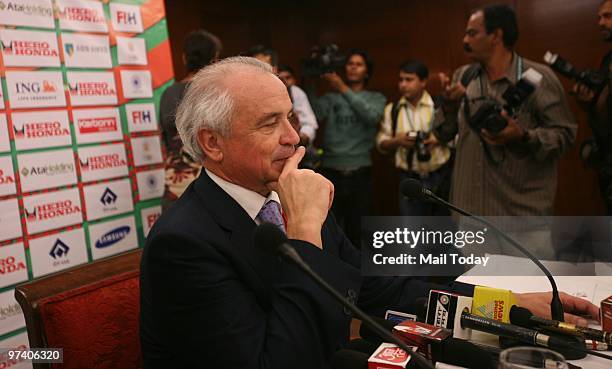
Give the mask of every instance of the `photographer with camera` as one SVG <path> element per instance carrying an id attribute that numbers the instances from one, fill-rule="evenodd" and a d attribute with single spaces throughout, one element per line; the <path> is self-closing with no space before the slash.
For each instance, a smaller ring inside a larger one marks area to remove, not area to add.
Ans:
<path id="1" fill-rule="evenodd" d="M 319 97 L 309 94 L 318 122 L 325 122 L 322 144 L 324 150 L 320 172 L 334 184 L 335 194 L 332 210 L 338 222 L 354 245 L 360 246 L 360 235 L 361 217 L 371 215 L 372 167 L 371 153 L 374 143 L 378 124 L 382 117 L 386 99 L 381 93 L 367 90 L 366 86 L 373 73 L 373 64 L 368 54 L 361 50 L 352 50 L 347 53 L 343 67 L 346 79 L 342 79 L 336 72 L 323 68 L 320 75 L 334 91 Z M 339 58 L 333 56 L 323 60 Z M 305 75 L 312 74 L 305 70 Z"/>
<path id="2" fill-rule="evenodd" d="M 566 100 L 560 82 L 550 68 L 521 57 L 512 50 L 519 36 L 516 15 L 510 7 L 503 5 L 491 5 L 474 11 L 470 16 L 463 41 L 468 56 L 477 63 L 461 67 L 453 74 L 453 83 L 448 85 L 448 77 L 440 75 L 442 82 L 446 84 L 444 96 L 446 101 L 436 115 L 437 138 L 443 143 L 453 139 L 457 133 L 457 151 L 450 199 L 458 206 L 479 215 L 551 215 L 557 186 L 557 159 L 574 144 L 577 127 Z M 537 87 L 532 86 L 532 93 L 521 92 L 515 95 L 527 95 L 512 116 L 505 110 L 491 109 L 491 100 L 503 104 L 502 95 L 514 95 L 512 90 L 526 83 L 517 83 L 526 76 L 535 76 Z M 486 123 L 495 123 L 493 128 Z"/>
<path id="3" fill-rule="evenodd" d="M 513 49 L 518 37 L 518 27 L 515 12 L 507 5 L 491 5 L 475 10 L 470 16 L 463 41 L 466 54 L 477 63 L 461 67 L 453 74 L 452 85 L 443 73 L 439 76 L 445 88 L 443 108 L 438 110 L 434 122 L 436 136 L 441 143 L 456 139 L 456 155 L 451 186 L 451 202 L 472 213 L 483 216 L 537 216 L 552 215 L 557 185 L 557 161 L 574 144 L 577 128 L 576 122 L 570 111 L 561 83 L 550 68 L 519 56 Z M 554 258 L 550 235 L 544 223 L 512 234 L 522 242 L 531 246 L 537 257 L 544 259 Z M 495 247 L 487 244 L 487 252 L 513 254 L 502 241 Z"/>
<path id="4" fill-rule="evenodd" d="M 450 162 L 451 151 L 448 146 L 439 144 L 435 136 L 431 133 L 435 107 L 434 100 L 426 90 L 429 74 L 428 67 L 419 60 L 410 60 L 400 65 L 398 87 L 399 91 L 402 95 L 398 102 L 389 103 L 385 108 L 384 115 L 376 140 L 378 150 L 384 154 L 394 154 L 394 163 L 399 172 L 400 182 L 407 178 L 415 178 L 421 180 L 425 186 L 444 198 L 448 197 L 448 192 L 445 188 L 451 172 Z M 432 202 L 420 199 L 414 200 L 408 200 L 400 194 L 400 214 L 406 216 L 417 216 L 448 215 L 448 211 Z"/>
<path id="5" fill-rule="evenodd" d="M 595 167 L 598 172 L 600 189 L 605 202 L 607 215 L 612 215 L 612 49 L 604 57 L 596 75 L 602 76 L 601 86 L 590 86 L 581 80 L 573 86 L 572 92 L 581 108 L 588 112 L 589 125 L 593 132 L 593 138 L 583 143 L 581 153 L 585 161 Z M 603 0 L 598 12 L 599 20 L 598 24 L 602 31 L 605 42 L 612 42 L 612 0 Z"/>

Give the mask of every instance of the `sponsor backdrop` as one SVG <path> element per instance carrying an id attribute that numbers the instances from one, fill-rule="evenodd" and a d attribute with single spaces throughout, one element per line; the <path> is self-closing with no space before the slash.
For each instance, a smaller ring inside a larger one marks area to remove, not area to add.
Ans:
<path id="1" fill-rule="evenodd" d="M 163 0 L 0 0 L 0 347 L 8 348 L 28 345 L 22 312 L 13 295 L 16 284 L 142 246 L 147 233 L 161 212 L 160 200 L 164 182 L 163 161 L 157 114 L 161 93 L 174 81 Z M 22 368 L 29 364 L 12 362 L 0 355 L 0 367 Z"/>

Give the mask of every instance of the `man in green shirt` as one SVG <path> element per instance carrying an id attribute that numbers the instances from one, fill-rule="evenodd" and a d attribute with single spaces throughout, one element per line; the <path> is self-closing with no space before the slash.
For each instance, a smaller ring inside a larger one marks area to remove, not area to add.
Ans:
<path id="1" fill-rule="evenodd" d="M 322 144 L 324 151 L 321 173 L 335 185 L 335 199 L 332 210 L 338 222 L 354 245 L 360 246 L 359 236 L 361 217 L 371 214 L 371 165 L 371 151 L 374 146 L 378 124 L 382 117 L 386 100 L 385 96 L 378 92 L 366 90 L 366 86 L 373 73 L 373 65 L 368 54 L 360 50 L 352 50 L 347 54 L 344 80 L 336 73 L 327 73 L 321 76 L 335 91 L 326 94 L 319 98 L 312 98 L 313 106 L 318 121 L 325 122 Z"/>

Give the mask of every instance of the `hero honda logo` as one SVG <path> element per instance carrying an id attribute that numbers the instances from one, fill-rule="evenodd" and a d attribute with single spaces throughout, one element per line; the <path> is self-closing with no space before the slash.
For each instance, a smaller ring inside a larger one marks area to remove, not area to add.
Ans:
<path id="1" fill-rule="evenodd" d="M 0 11 L 10 11 L 15 12 L 22 13 L 26 15 L 41 16 L 49 17 L 53 16 L 53 12 L 52 8 L 39 5 L 21 4 L 10 2 L 6 4 L 2 1 L 0 1 Z"/>
<path id="2" fill-rule="evenodd" d="M 1 40 L 2 50 L 3 54 L 9 56 L 34 56 L 55 57 L 59 57 L 57 50 L 53 49 L 49 43 L 44 41 L 17 40 L 13 40 L 7 43 Z"/>
<path id="3" fill-rule="evenodd" d="M 51 249 L 49 253 L 49 254 L 52 258 L 57 260 L 63 257 L 66 258 L 70 248 L 60 239 L 58 238 Z"/>
<path id="4" fill-rule="evenodd" d="M 110 169 L 118 167 L 126 166 L 127 162 L 121 158 L 119 154 L 102 154 L 104 155 L 93 156 L 88 158 L 84 161 L 80 160 L 82 170 L 85 171 Z M 111 191 L 107 188 L 111 194 Z"/>
<path id="5" fill-rule="evenodd" d="M 66 7 L 62 10 L 57 10 L 60 17 L 67 20 L 80 22 L 91 23 L 101 23 L 105 22 L 104 14 L 99 14 L 95 9 L 75 7 Z"/>
<path id="6" fill-rule="evenodd" d="M 0 170 L 0 185 L 10 184 L 16 182 L 12 173 L 4 173 L 4 172 L 1 168 Z"/>
<path id="7" fill-rule="evenodd" d="M 26 207 L 24 210 L 26 214 L 26 218 L 28 222 L 43 221 L 65 216 L 68 216 L 81 211 L 80 206 L 73 204 L 71 200 L 62 200 L 36 206 L 30 212 Z"/>
<path id="8" fill-rule="evenodd" d="M 69 83 L 68 85 L 71 95 L 80 96 L 112 96 L 116 95 L 115 90 L 111 87 L 109 83 L 105 82 L 78 82 L 75 84 Z"/>
<path id="9" fill-rule="evenodd" d="M 117 196 L 110 188 L 106 187 L 100 199 L 101 203 L 106 206 L 108 206 L 115 203 L 117 199 Z"/>
<path id="10" fill-rule="evenodd" d="M 49 122 L 42 121 L 44 122 L 31 122 L 23 124 L 21 129 L 17 128 L 14 124 L 13 128 L 15 135 L 15 139 L 34 138 L 57 137 L 70 136 L 70 132 L 68 128 L 62 126 L 62 124 L 58 121 Z"/>
<path id="11" fill-rule="evenodd" d="M 14 256 L 9 256 L 5 258 L 0 258 L 0 275 L 6 275 L 26 269 L 26 264 L 22 261 L 17 261 Z"/>
<path id="12" fill-rule="evenodd" d="M 95 243 L 95 248 L 105 248 L 113 245 L 119 242 L 125 238 L 130 232 L 131 228 L 128 226 L 122 226 L 114 229 L 101 236 Z"/>

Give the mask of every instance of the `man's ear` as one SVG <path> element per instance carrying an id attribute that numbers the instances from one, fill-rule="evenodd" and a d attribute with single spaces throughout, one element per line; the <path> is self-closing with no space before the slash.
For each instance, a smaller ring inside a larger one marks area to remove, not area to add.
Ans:
<path id="1" fill-rule="evenodd" d="M 198 132 L 197 137 L 198 144 L 204 153 L 205 157 L 215 162 L 219 162 L 223 159 L 222 144 L 223 143 L 219 141 L 223 139 L 222 138 L 219 133 L 207 129 L 203 129 Z"/>
<path id="2" fill-rule="evenodd" d="M 499 28 L 496 28 L 492 33 L 493 37 L 493 41 L 496 43 L 499 43 L 503 45 L 503 30 Z"/>

